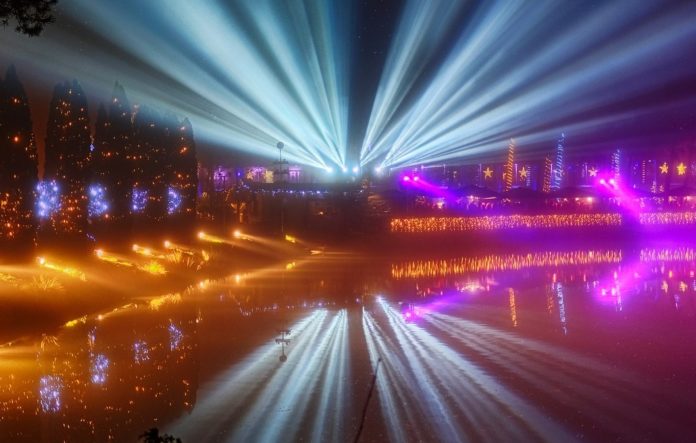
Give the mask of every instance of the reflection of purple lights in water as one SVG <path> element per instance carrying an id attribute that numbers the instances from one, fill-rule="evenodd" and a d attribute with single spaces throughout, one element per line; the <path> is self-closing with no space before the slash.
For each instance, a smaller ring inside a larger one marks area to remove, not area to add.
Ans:
<path id="1" fill-rule="evenodd" d="M 107 376 L 107 372 L 110 362 L 108 358 L 103 354 L 97 354 L 92 356 L 92 360 L 90 370 L 91 380 L 93 384 L 101 385 L 105 383 Z"/>
<path id="2" fill-rule="evenodd" d="M 57 413 L 61 408 L 61 402 L 62 382 L 60 376 L 50 375 L 41 377 L 39 389 L 39 399 L 41 408 L 43 412 Z"/>
<path id="3" fill-rule="evenodd" d="M 168 328 L 169 334 L 169 338 L 170 350 L 173 351 L 178 349 L 183 339 L 183 334 L 181 330 L 172 323 L 171 322 Z"/>
<path id="4" fill-rule="evenodd" d="M 134 343 L 133 347 L 134 355 L 134 362 L 137 364 L 141 364 L 149 360 L 150 356 L 150 350 L 146 342 L 142 340 L 139 340 Z"/>

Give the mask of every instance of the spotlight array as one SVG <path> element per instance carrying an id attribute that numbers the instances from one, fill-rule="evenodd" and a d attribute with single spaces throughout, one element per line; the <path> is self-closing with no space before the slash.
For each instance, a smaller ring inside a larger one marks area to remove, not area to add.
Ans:
<path id="1" fill-rule="evenodd" d="M 629 111 L 600 111 L 649 91 L 657 91 L 660 85 L 683 76 L 678 68 L 655 71 L 655 65 L 646 60 L 658 59 L 667 64 L 677 63 L 675 48 L 687 44 L 696 34 L 692 24 L 694 5 L 669 7 L 644 2 L 634 8 L 616 2 L 589 9 L 582 6 L 554 5 L 547 3 L 488 2 L 466 13 L 471 18 L 457 31 L 458 39 L 450 46 L 452 18 L 468 4 L 453 2 L 432 3 L 414 1 L 408 3 L 402 16 L 381 78 L 361 151 L 361 164 L 376 162 L 381 166 L 398 167 L 472 156 L 490 155 L 490 151 L 501 151 L 510 137 L 515 137 L 519 145 L 553 140 L 561 127 L 578 133 L 635 118 L 673 104 L 653 102 L 632 107 Z M 435 48 L 446 51 L 444 59 L 437 57 Z M 438 65 L 431 73 L 426 71 L 429 63 Z"/>
<path id="2" fill-rule="evenodd" d="M 135 100 L 151 103 L 190 117 L 201 141 L 275 159 L 277 142 L 283 141 L 285 159 L 332 172 L 357 173 L 368 165 L 378 173 L 387 168 L 486 155 L 503 150 L 508 139 L 515 137 L 520 147 L 556 139 L 561 129 L 577 134 L 693 104 L 692 97 L 636 100 L 693 76 L 694 68 L 682 62 L 691 54 L 674 48 L 691 48 L 696 31 L 692 23 L 696 8 L 691 2 L 639 2 L 632 4 L 608 1 L 589 9 L 583 3 L 515 2 L 486 2 L 480 3 L 406 1 L 390 42 L 385 64 L 369 82 L 377 83 L 374 96 L 363 97 L 368 103 L 365 109 L 352 109 L 349 97 L 374 90 L 370 87 L 351 90 L 362 60 L 353 60 L 357 22 L 351 1 L 282 2 L 266 0 L 251 2 L 198 2 L 171 0 L 164 9 L 160 3 L 131 0 L 102 4 L 87 0 L 78 0 L 61 5 L 61 20 L 50 28 L 51 39 L 27 39 L 9 32 L 1 35 L 0 56 L 32 65 L 35 75 L 47 79 L 78 77 L 86 87 L 107 92 L 117 75 Z M 349 153 L 349 126 L 358 152 Z"/>

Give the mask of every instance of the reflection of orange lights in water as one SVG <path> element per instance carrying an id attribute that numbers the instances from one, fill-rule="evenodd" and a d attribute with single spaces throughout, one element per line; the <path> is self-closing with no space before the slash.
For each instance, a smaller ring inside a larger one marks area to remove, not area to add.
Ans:
<path id="1" fill-rule="evenodd" d="M 647 248 L 641 249 L 640 254 L 640 261 L 643 262 L 662 261 L 669 262 L 692 262 L 696 261 L 696 249 L 685 247 L 678 248 L 667 248 L 663 249 Z"/>
<path id="2" fill-rule="evenodd" d="M 137 266 L 139 270 L 149 273 L 149 274 L 159 276 L 167 274 L 166 268 L 160 263 L 156 261 L 150 261 L 150 262 Z"/>
<path id="3" fill-rule="evenodd" d="M 696 224 L 696 212 L 661 212 L 657 213 L 641 213 L 639 217 L 640 224 L 645 225 L 679 225 Z"/>
<path id="4" fill-rule="evenodd" d="M 37 257 L 36 261 L 41 267 L 59 272 L 82 281 L 86 281 L 86 275 L 82 272 L 77 269 L 70 267 L 60 265 L 49 261 L 44 257 Z"/>
<path id="5" fill-rule="evenodd" d="M 516 305 L 515 292 L 513 288 L 509 288 L 508 290 L 509 294 L 509 298 L 510 314 L 511 320 L 514 327 L 517 327 L 518 324 L 517 319 L 517 312 Z"/>
<path id="6" fill-rule="evenodd" d="M 182 298 L 180 294 L 176 293 L 177 294 L 169 294 L 152 299 L 148 303 L 150 309 L 155 310 L 159 310 L 163 306 L 169 304 L 173 304 L 181 302 Z"/>
<path id="7" fill-rule="evenodd" d="M 581 251 L 559 252 L 549 251 L 537 253 L 519 254 L 490 255 L 478 257 L 464 257 L 446 260 L 429 260 L 413 261 L 392 265 L 391 274 L 393 278 L 398 279 L 429 277 L 440 277 L 463 274 L 472 272 L 516 270 L 537 267 L 557 267 L 561 266 L 612 263 L 620 263 L 622 259 L 622 254 L 620 250 L 591 250 L 589 251 Z"/>
<path id="8" fill-rule="evenodd" d="M 523 228 L 531 228 L 536 229 L 574 227 L 609 226 L 621 226 L 623 217 L 617 213 L 593 213 L 591 214 L 562 214 L 540 215 L 511 215 L 464 217 L 437 217 L 415 218 L 393 218 L 390 223 L 390 231 L 396 233 L 456 232 L 467 231 L 492 230 Z"/>

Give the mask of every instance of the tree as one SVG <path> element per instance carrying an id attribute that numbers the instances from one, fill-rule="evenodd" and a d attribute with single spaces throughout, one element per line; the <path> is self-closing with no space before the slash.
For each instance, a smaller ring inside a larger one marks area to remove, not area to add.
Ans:
<path id="1" fill-rule="evenodd" d="M 147 106 L 140 106 L 133 120 L 133 149 L 131 157 L 134 180 L 134 189 L 147 194 L 146 205 L 141 211 L 149 223 L 158 223 L 164 221 L 167 214 L 167 183 L 165 179 L 168 168 L 166 151 L 165 147 L 167 139 L 159 113 L 155 110 Z"/>
<path id="2" fill-rule="evenodd" d="M 196 204 L 198 188 L 198 169 L 196 149 L 192 126 L 188 118 L 185 118 L 178 129 L 178 135 L 175 156 L 173 160 L 174 174 L 174 185 L 180 189 L 182 194 L 182 204 L 181 211 L 187 223 L 191 224 L 195 221 L 196 213 Z"/>
<path id="3" fill-rule="evenodd" d="M 0 22 L 3 26 L 7 26 L 12 21 L 16 22 L 15 31 L 31 36 L 36 36 L 40 35 L 46 25 L 55 21 L 53 13 L 58 0 L 0 0 Z"/>
<path id="4" fill-rule="evenodd" d="M 132 150 L 131 146 L 133 134 L 131 109 L 123 87 L 116 81 L 114 88 L 112 98 L 107 111 L 102 104 L 98 111 L 95 129 L 94 144 L 94 150 L 92 154 L 92 182 L 104 186 L 109 202 L 109 220 L 122 227 L 125 221 L 129 218 L 132 202 L 132 191 L 134 171 L 132 169 Z"/>
<path id="5" fill-rule="evenodd" d="M 182 440 L 167 434 L 160 435 L 158 428 L 151 428 L 139 436 L 139 440 L 141 440 L 145 443 L 182 443 Z"/>
<path id="6" fill-rule="evenodd" d="M 37 152 L 34 141 L 31 116 L 27 97 L 23 87 L 18 78 L 14 67 L 10 66 L 0 88 L 0 160 L 0 219 L 0 239 L 9 240 L 17 240 L 28 244 L 33 241 L 33 230 L 34 224 L 33 215 L 34 191 L 38 177 L 37 164 Z"/>
<path id="7" fill-rule="evenodd" d="M 85 230 L 87 219 L 87 199 L 86 190 L 88 179 L 88 167 L 90 155 L 91 135 L 86 97 L 78 82 L 74 79 L 72 83 L 68 82 L 56 85 L 49 110 L 46 143 L 44 180 L 55 181 L 61 187 L 60 208 L 50 220 L 55 233 L 82 234 Z"/>

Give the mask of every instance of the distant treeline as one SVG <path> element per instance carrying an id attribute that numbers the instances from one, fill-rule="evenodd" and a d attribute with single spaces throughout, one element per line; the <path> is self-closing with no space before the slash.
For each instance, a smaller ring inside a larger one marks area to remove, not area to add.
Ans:
<path id="1" fill-rule="evenodd" d="M 196 149 L 191 125 L 188 119 L 181 120 L 171 112 L 161 112 L 144 105 L 131 105 L 122 86 L 116 82 L 111 101 L 106 105 L 100 104 L 92 134 L 86 95 L 77 81 L 61 83 L 55 86 L 49 110 L 45 142 L 45 167 L 42 181 L 38 177 L 38 158 L 27 96 L 14 68 L 10 67 L 0 83 L 0 242 L 32 244 L 37 240 L 92 238 L 99 234 L 121 235 L 134 227 L 156 226 L 158 230 L 186 228 L 196 220 L 197 168 Z"/>

